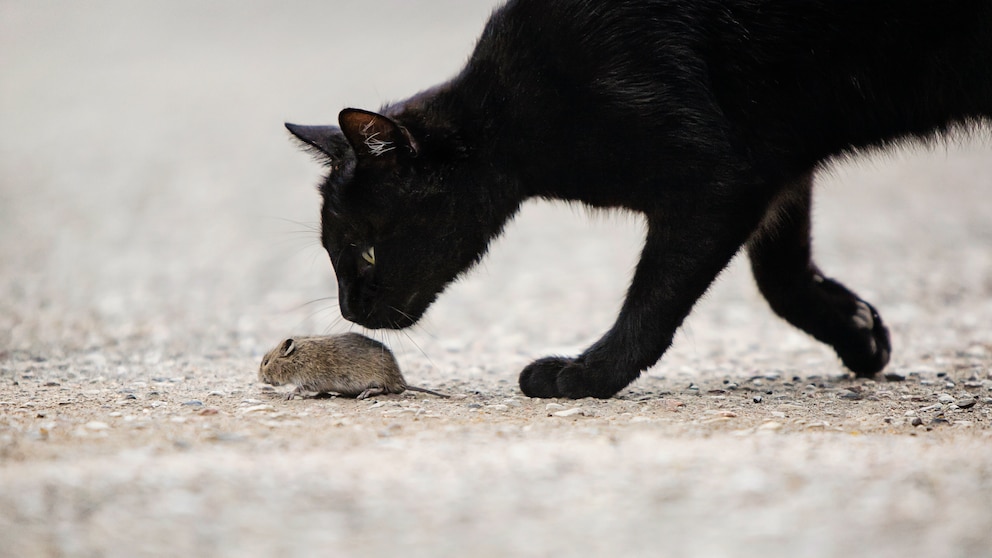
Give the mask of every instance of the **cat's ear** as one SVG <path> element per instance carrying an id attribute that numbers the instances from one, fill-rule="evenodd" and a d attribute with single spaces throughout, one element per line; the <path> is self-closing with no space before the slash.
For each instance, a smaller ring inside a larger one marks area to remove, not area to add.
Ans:
<path id="1" fill-rule="evenodd" d="M 308 126 L 285 123 L 285 127 L 311 152 L 331 165 L 338 165 L 345 159 L 347 152 L 350 147 L 347 139 L 340 128 L 333 126 Z"/>
<path id="2" fill-rule="evenodd" d="M 387 116 L 363 110 L 348 108 L 339 113 L 339 124 L 346 138 L 354 150 L 359 161 L 371 163 L 394 163 L 401 158 L 417 156 L 417 144 L 407 130 Z"/>

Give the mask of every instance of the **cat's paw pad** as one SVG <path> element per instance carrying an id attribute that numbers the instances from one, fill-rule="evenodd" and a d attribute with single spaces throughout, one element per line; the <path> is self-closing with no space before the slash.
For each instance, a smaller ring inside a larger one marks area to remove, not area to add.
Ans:
<path id="1" fill-rule="evenodd" d="M 617 388 L 578 359 L 559 357 L 548 357 L 533 362 L 524 369 L 519 378 L 520 388 L 526 396 L 538 398 L 568 398 L 577 399 L 587 397 L 610 398 L 624 386 Z"/>
<path id="2" fill-rule="evenodd" d="M 891 352 L 889 333 L 877 311 L 869 304 L 862 300 L 857 300 L 855 313 L 850 318 L 852 326 L 850 337 L 846 342 L 836 348 L 839 356 L 847 368 L 853 371 L 860 377 L 871 376 L 880 371 L 885 367 L 889 360 Z"/>
<path id="3" fill-rule="evenodd" d="M 856 306 L 856 310 L 851 319 L 856 328 L 870 330 L 874 328 L 875 321 L 873 316 L 875 312 L 872 307 L 863 301 L 858 300 Z"/>

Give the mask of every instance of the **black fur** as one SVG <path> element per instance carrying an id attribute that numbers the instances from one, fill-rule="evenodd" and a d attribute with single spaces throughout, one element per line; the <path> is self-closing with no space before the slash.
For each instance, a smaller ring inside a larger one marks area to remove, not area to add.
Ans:
<path id="1" fill-rule="evenodd" d="M 890 357 L 889 335 L 876 310 L 838 282 L 825 277 L 811 260 L 809 209 L 814 172 L 832 157 L 912 138 L 927 138 L 992 117 L 992 0 L 512 0 L 494 13 L 465 69 L 450 82 L 374 113 L 347 109 L 339 116 L 339 127 L 289 127 L 292 132 L 323 155 L 332 169 L 321 187 L 323 240 L 337 275 L 342 316 L 370 328 L 403 328 L 416 322 L 445 286 L 482 257 L 489 242 L 527 198 L 577 200 L 594 206 L 626 209 L 645 213 L 649 229 L 640 262 L 615 325 L 597 342 L 576 358 L 545 358 L 528 366 L 519 377 L 523 393 L 537 397 L 611 397 L 659 359 L 693 305 L 737 251 L 746 246 L 759 288 L 778 315 L 834 348 L 846 366 L 863 377 L 881 371 Z"/>

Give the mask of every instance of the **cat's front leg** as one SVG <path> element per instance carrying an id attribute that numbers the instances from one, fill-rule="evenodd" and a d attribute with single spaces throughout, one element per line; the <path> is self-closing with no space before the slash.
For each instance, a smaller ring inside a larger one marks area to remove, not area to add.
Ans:
<path id="1" fill-rule="evenodd" d="M 752 199 L 739 204 L 727 203 L 691 212 L 670 212 L 649 220 L 649 231 L 635 275 L 618 318 L 612 328 L 596 343 L 577 357 L 553 357 L 537 360 L 524 369 L 519 379 L 522 392 L 530 397 L 609 398 L 635 380 L 641 372 L 655 363 L 669 347 L 676 331 L 694 304 L 746 240 L 756 224 L 764 206 Z"/>

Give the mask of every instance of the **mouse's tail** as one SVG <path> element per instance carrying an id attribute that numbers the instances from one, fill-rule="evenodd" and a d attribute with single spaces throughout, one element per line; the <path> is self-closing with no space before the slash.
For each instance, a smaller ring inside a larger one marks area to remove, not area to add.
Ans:
<path id="1" fill-rule="evenodd" d="M 450 398 L 450 395 L 445 394 L 434 391 L 429 389 L 413 386 L 407 385 L 406 389 L 413 391 L 424 393 L 444 398 Z"/>

